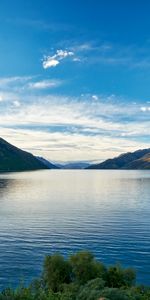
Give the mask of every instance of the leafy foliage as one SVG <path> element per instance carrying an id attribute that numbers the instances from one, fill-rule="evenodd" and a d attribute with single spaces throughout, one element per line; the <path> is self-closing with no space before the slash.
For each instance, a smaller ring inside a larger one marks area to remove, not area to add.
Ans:
<path id="1" fill-rule="evenodd" d="M 47 288 L 52 290 L 55 292 L 59 291 L 63 283 L 69 283 L 71 280 L 71 270 L 69 262 L 64 259 L 60 254 L 55 254 L 51 256 L 46 256 L 44 263 L 43 278 Z"/>
<path id="2" fill-rule="evenodd" d="M 90 280 L 98 277 L 103 278 L 106 271 L 106 269 L 102 263 L 96 261 L 91 253 L 87 251 L 81 251 L 76 254 L 71 256 L 70 259 L 70 263 L 72 268 L 73 276 L 73 277 L 79 284 L 83 284 L 89 281 Z"/>
<path id="3" fill-rule="evenodd" d="M 136 278 L 134 270 L 130 269 L 123 269 L 120 265 L 116 265 L 106 268 L 101 262 L 97 261 L 91 253 L 87 251 L 83 251 L 75 254 L 66 259 L 61 254 L 57 254 L 46 256 L 44 263 L 42 277 L 32 282 L 29 287 L 21 286 L 14 290 L 8 288 L 0 293 L 0 300 L 150 300 L 150 288 L 143 286 L 136 286 L 135 283 Z"/>
<path id="4" fill-rule="evenodd" d="M 107 272 L 106 281 L 108 286 L 111 287 L 119 288 L 123 286 L 129 287 L 133 285 L 134 285 L 135 281 L 135 277 L 136 277 L 134 270 L 130 269 L 131 268 L 125 269 L 123 269 L 119 264 L 114 266 L 113 266 L 109 268 Z"/>

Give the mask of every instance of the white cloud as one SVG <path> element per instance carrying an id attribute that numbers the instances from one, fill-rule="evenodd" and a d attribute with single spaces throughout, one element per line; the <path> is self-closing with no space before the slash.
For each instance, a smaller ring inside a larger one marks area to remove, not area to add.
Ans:
<path id="1" fill-rule="evenodd" d="M 34 80 L 35 77 L 38 77 L 36 76 L 15 76 L 11 77 L 0 77 L 0 86 L 1 94 L 5 93 L 5 96 L 8 95 L 8 93 L 11 94 L 12 92 L 16 92 L 18 93 L 24 90 L 29 81 Z"/>
<path id="2" fill-rule="evenodd" d="M 92 99 L 96 101 L 99 99 L 97 95 L 92 95 Z"/>
<path id="3" fill-rule="evenodd" d="M 62 42 L 64 47 L 67 45 L 70 50 L 74 53 L 74 58 L 71 60 L 78 62 L 78 61 L 87 63 L 88 64 L 98 64 L 114 66 L 118 66 L 120 65 L 129 68 L 150 68 L 150 48 L 148 43 L 142 46 L 132 44 L 128 45 L 122 45 L 118 43 L 113 43 L 113 44 L 108 41 L 87 41 L 79 43 L 79 42 L 75 40 Z"/>
<path id="4" fill-rule="evenodd" d="M 1 129 L 0 127 L 0 136 L 6 139 L 10 142 L 21 148 L 31 152 L 36 155 L 40 155 L 45 157 L 50 160 L 55 161 L 60 161 L 87 160 L 98 159 L 96 160 L 106 159 L 109 157 L 113 157 L 123 152 L 132 151 L 142 148 L 146 148 L 148 146 L 146 144 L 138 142 L 123 138 L 119 140 L 115 137 L 110 139 L 109 137 L 103 136 L 92 136 L 94 137 L 84 135 L 78 132 L 74 134 L 62 132 L 48 132 L 40 130 L 18 129 L 5 128 Z"/>
<path id="5" fill-rule="evenodd" d="M 4 99 L 2 95 L 0 95 L 0 101 L 1 103 Z"/>
<path id="6" fill-rule="evenodd" d="M 61 50 L 57 50 L 55 54 L 52 56 L 44 56 L 43 61 L 43 68 L 46 69 L 52 67 L 56 67 L 60 62 L 62 60 L 68 57 L 74 56 L 74 52 L 66 50 L 59 49 Z"/>
<path id="7" fill-rule="evenodd" d="M 5 100 L 14 100 L 14 97 L 18 99 L 18 95 L 20 94 L 21 95 L 26 94 L 29 89 L 32 90 L 42 90 L 50 88 L 55 88 L 59 86 L 64 82 L 63 80 L 55 79 L 40 79 L 40 76 L 17 76 L 13 77 L 8 77 L 0 78 L 0 102 L 4 101 Z"/>
<path id="8" fill-rule="evenodd" d="M 101 101 L 91 101 L 92 95 L 85 95 L 80 98 L 65 97 L 53 95 L 46 96 L 37 96 L 25 95 L 21 100 L 21 107 L 19 97 L 15 94 L 10 96 L 13 100 L 7 106 L 1 103 L 2 109 L 0 111 L 0 135 L 20 147 L 30 151 L 37 155 L 41 155 L 53 160 L 75 160 L 101 159 L 114 156 L 119 153 L 135 150 L 139 148 L 148 148 L 148 144 L 142 141 L 143 137 L 147 137 L 149 133 L 147 129 L 150 127 L 150 119 L 144 115 L 144 120 L 140 109 L 141 105 L 125 104 L 125 101 L 118 99 L 114 94 L 113 98 L 100 96 Z M 125 124 L 122 119 L 124 116 L 129 120 Z"/>
<path id="9" fill-rule="evenodd" d="M 41 89 L 54 88 L 59 86 L 63 83 L 59 80 L 41 80 L 43 81 L 31 82 L 29 84 L 29 88 L 32 89 Z"/>
<path id="10" fill-rule="evenodd" d="M 6 102 L 7 104 L 17 100 L 18 101 L 19 101 L 19 97 L 18 93 L 14 93 L 12 90 L 12 92 L 8 91 L 5 91 L 5 90 L 1 92 L 0 95 L 0 100 L 1 106 L 4 105 L 4 103 L 3 103 L 4 101 L 6 106 Z"/>
<path id="11" fill-rule="evenodd" d="M 57 50 L 56 52 L 56 56 L 60 58 L 58 59 L 62 59 L 69 56 L 73 56 L 74 54 L 74 52 L 65 50 Z"/>
<path id="12" fill-rule="evenodd" d="M 73 60 L 75 62 L 81 62 L 81 58 L 77 57 L 74 57 Z"/>
<path id="13" fill-rule="evenodd" d="M 143 106 L 140 108 L 142 112 L 150 112 L 150 107 Z"/>
<path id="14" fill-rule="evenodd" d="M 56 67 L 59 63 L 59 61 L 51 57 L 47 56 L 47 58 L 46 56 L 43 62 L 43 68 L 46 69 L 52 67 Z"/>
<path id="15" fill-rule="evenodd" d="M 20 107 L 21 103 L 20 105 L 20 102 L 17 100 L 13 102 L 14 106 L 16 107 Z"/>
<path id="16" fill-rule="evenodd" d="M 24 83 L 32 79 L 34 77 L 30 76 L 14 76 L 12 77 L 0 77 L 0 87 L 3 88 L 7 88 L 8 86 L 12 86 L 12 85 L 20 83 Z"/>

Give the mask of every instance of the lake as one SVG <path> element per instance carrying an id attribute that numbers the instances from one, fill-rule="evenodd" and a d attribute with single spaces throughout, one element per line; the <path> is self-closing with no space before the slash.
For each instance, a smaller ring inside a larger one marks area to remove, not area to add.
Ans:
<path id="1" fill-rule="evenodd" d="M 47 254 L 51 254 L 58 251 L 65 255 L 68 255 L 80 249 L 88 249 L 94 253 L 98 259 L 109 265 L 115 262 L 119 262 L 125 266 L 130 266 L 136 268 L 138 275 L 138 282 L 150 284 L 150 171 L 127 171 L 83 170 L 47 170 L 42 171 L 0 174 L 0 287 L 1 289 L 9 285 L 14 286 L 21 280 L 28 282 L 40 274 L 44 257 Z"/>

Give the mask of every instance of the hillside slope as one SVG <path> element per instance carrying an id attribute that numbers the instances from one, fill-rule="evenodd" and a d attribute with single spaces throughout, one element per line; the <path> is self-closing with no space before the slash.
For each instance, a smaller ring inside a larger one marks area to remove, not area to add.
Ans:
<path id="1" fill-rule="evenodd" d="M 61 168 L 55 165 L 49 161 L 43 158 L 44 157 L 37 157 L 39 156 L 35 157 L 40 161 L 45 165 L 47 165 L 45 166 L 49 168 L 47 169 L 59 169 Z"/>
<path id="2" fill-rule="evenodd" d="M 127 165 L 126 164 L 126 169 L 150 169 L 150 153 L 147 154 L 142 157 L 142 158 L 135 160 Z"/>
<path id="3" fill-rule="evenodd" d="M 130 153 L 126 153 L 112 159 L 109 159 L 101 163 L 92 165 L 86 169 L 150 169 L 150 163 L 149 159 L 150 155 L 150 149 L 142 149 L 144 150 L 140 150 Z"/>
<path id="4" fill-rule="evenodd" d="M 31 154 L 16 147 L 5 141 L 4 139 L 0 138 L 0 172 L 13 171 L 23 171 L 30 170 L 47 169 L 48 167 Z"/>

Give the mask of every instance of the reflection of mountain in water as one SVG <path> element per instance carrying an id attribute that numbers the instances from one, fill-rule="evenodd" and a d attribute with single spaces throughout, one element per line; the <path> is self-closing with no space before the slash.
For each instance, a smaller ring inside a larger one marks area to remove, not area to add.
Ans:
<path id="1" fill-rule="evenodd" d="M 30 195 L 30 190 L 31 192 L 31 194 L 34 187 L 34 180 L 32 183 L 30 179 L 26 178 L 18 178 L 13 175 L 14 173 L 13 173 L 10 175 L 2 177 L 4 175 L 1 175 L 0 180 L 0 203 L 1 201 L 1 200 L 5 200 L 5 202 L 12 199 L 14 203 L 14 199 L 16 199 L 15 195 L 16 195 L 18 199 L 18 194 L 20 195 L 19 199 L 20 201 L 24 199 L 25 195 L 24 196 L 24 191 L 28 191 Z M 12 177 L 14 176 L 14 178 Z M 1 210 L 1 206 L 0 208 Z"/>
<path id="2" fill-rule="evenodd" d="M 0 178 L 0 202 L 4 194 L 6 195 L 6 192 L 7 194 L 10 188 L 12 191 L 13 185 L 14 185 L 16 180 L 14 179 Z"/>

